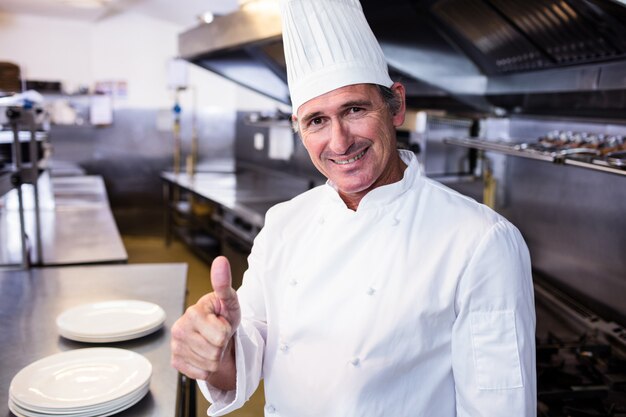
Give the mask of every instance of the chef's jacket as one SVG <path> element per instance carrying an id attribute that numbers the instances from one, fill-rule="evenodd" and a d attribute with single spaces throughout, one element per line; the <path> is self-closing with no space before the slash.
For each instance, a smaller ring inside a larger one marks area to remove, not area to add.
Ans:
<path id="1" fill-rule="evenodd" d="M 250 254 L 249 267 L 238 293 L 243 319 L 236 333 L 236 390 L 225 392 L 200 382 L 201 390 L 211 403 L 208 415 L 220 416 L 242 406 L 264 378 L 267 417 L 361 417 L 365 416 L 424 417 L 480 416 L 505 417 L 536 415 L 535 326 L 534 301 L 529 255 L 518 229 L 494 211 L 424 176 L 412 152 L 400 151 L 407 168 L 401 181 L 371 190 L 361 201 L 356 211 L 349 210 L 329 182 L 272 208 Z"/>

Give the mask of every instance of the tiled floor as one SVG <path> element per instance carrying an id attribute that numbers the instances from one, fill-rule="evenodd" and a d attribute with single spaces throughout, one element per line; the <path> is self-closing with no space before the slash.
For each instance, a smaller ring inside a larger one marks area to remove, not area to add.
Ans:
<path id="1" fill-rule="evenodd" d="M 208 264 L 198 258 L 179 242 L 174 241 L 169 247 L 165 245 L 164 239 L 155 237 L 124 236 L 123 240 L 129 257 L 129 263 L 161 263 L 182 262 L 188 264 L 188 287 L 186 305 L 190 305 L 207 292 L 211 291 L 210 278 L 210 269 Z M 228 415 L 234 417 L 263 417 L 264 398 L 261 387 L 243 408 Z M 197 417 L 205 416 L 208 404 L 199 391 L 197 397 Z"/>

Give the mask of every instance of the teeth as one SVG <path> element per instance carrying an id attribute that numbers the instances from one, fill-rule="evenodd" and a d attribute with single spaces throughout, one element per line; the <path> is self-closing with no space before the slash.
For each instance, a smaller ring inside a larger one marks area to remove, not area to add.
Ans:
<path id="1" fill-rule="evenodd" d="M 352 158 L 347 160 L 342 161 L 338 160 L 334 160 L 334 162 L 338 164 L 343 165 L 347 164 L 352 163 L 361 158 L 362 158 L 366 151 L 364 149 L 364 151 Z"/>

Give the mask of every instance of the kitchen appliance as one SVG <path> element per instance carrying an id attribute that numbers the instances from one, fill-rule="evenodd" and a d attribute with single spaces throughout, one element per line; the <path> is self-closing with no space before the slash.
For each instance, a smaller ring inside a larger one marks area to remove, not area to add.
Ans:
<path id="1" fill-rule="evenodd" d="M 282 45 L 280 16 L 277 2 L 266 0 L 250 1 L 233 13 L 222 16 L 216 16 L 211 24 L 202 24 L 181 34 L 179 38 L 179 53 L 182 58 L 272 98 L 287 103 L 289 95 L 287 86 L 286 70 Z"/>
<path id="2" fill-rule="evenodd" d="M 537 373 L 538 395 L 538 417 L 582 416 L 613 417 L 626 415 L 626 357 L 623 352 L 626 345 L 626 332 L 619 326 L 602 320 L 587 308 L 559 291 L 544 284 L 536 284 L 536 307 L 538 316 L 537 331 Z M 557 325 L 546 320 L 547 317 L 561 317 Z"/>
<path id="3" fill-rule="evenodd" d="M 610 0 L 536 0 L 525 2 L 510 0 L 361 0 L 364 12 L 386 55 L 392 79 L 403 81 L 407 86 L 407 99 L 410 107 L 495 114 L 553 114 L 607 118 L 621 118 L 626 104 L 626 4 Z M 212 23 L 200 25 L 181 34 L 179 38 L 179 51 L 182 58 L 284 103 L 289 103 L 278 7 L 273 0 L 257 0 L 229 15 L 217 17 Z"/>

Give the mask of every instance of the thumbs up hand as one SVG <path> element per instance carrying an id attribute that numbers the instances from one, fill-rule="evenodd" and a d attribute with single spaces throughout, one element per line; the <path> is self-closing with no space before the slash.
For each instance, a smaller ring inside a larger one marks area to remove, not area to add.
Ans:
<path id="1" fill-rule="evenodd" d="M 230 324 L 233 329 L 231 335 L 239 324 L 240 320 L 240 309 L 236 291 L 232 287 L 232 279 L 230 267 L 227 257 L 219 256 L 213 262 L 211 268 L 211 284 L 215 294 L 214 305 L 214 314 L 224 318 Z"/>
<path id="2" fill-rule="evenodd" d="M 172 366 L 182 373 L 193 379 L 206 380 L 217 388 L 228 390 L 234 389 L 236 376 L 234 343 L 232 339 L 241 319 L 241 313 L 236 291 L 232 287 L 230 266 L 226 257 L 218 257 L 213 262 L 211 268 L 211 281 L 214 291 L 201 297 L 195 305 L 189 307 L 181 318 L 177 320 L 172 328 L 171 348 L 172 352 L 171 360 Z"/>

